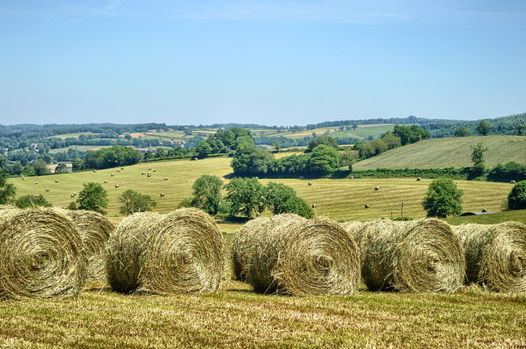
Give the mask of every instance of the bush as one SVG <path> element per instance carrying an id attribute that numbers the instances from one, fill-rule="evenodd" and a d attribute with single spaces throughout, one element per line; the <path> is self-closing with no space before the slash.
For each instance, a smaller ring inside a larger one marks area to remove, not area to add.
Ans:
<path id="1" fill-rule="evenodd" d="M 305 201 L 297 196 L 293 188 L 283 184 L 269 182 L 265 189 L 265 195 L 267 203 L 267 207 L 275 214 L 290 213 L 294 213 L 307 218 L 312 218 L 314 215 L 312 210 Z"/>
<path id="2" fill-rule="evenodd" d="M 313 149 L 310 155 L 308 162 L 308 174 L 316 176 L 325 176 L 337 170 L 339 158 L 338 157 L 338 151 L 335 149 L 326 145 L 322 144 Z"/>
<path id="3" fill-rule="evenodd" d="M 148 195 L 139 193 L 139 192 L 129 189 L 122 193 L 119 199 L 123 204 L 120 209 L 120 213 L 124 215 L 130 215 L 137 212 L 143 212 L 150 211 L 156 206 L 156 202 Z"/>
<path id="4" fill-rule="evenodd" d="M 3 205 L 9 203 L 13 201 L 16 193 L 16 188 L 13 184 L 7 183 L 7 176 L 4 172 L 0 170 L 0 205 Z"/>
<path id="5" fill-rule="evenodd" d="M 430 184 L 425 198 L 423 202 L 423 207 L 427 212 L 427 217 L 437 217 L 444 218 L 450 215 L 457 215 L 461 213 L 462 207 L 461 205 L 462 201 L 462 191 L 458 189 L 455 183 L 450 178 L 440 178 L 435 180 Z"/>
<path id="6" fill-rule="evenodd" d="M 52 205 L 40 194 L 36 195 L 25 195 L 20 197 L 16 200 L 15 204 L 18 208 L 39 207 L 51 207 Z"/>
<path id="7" fill-rule="evenodd" d="M 313 149 L 322 144 L 333 148 L 338 150 L 338 145 L 336 141 L 333 137 L 327 136 L 321 136 L 315 138 L 310 141 L 307 147 L 306 152 L 311 152 Z"/>
<path id="8" fill-rule="evenodd" d="M 489 172 L 487 178 L 491 181 L 496 181 L 509 182 L 512 180 L 519 181 L 526 180 L 526 166 L 515 162 L 508 162 L 503 165 L 499 164 L 491 170 Z"/>
<path id="9" fill-rule="evenodd" d="M 77 200 L 78 205 L 78 209 L 95 211 L 105 215 L 106 211 L 103 209 L 106 208 L 108 203 L 107 192 L 100 184 L 91 182 L 84 185 L 84 190 L 80 191 L 79 196 Z"/>
<path id="10" fill-rule="evenodd" d="M 526 179 L 514 185 L 508 196 L 508 208 L 512 210 L 521 209 L 526 209 Z"/>

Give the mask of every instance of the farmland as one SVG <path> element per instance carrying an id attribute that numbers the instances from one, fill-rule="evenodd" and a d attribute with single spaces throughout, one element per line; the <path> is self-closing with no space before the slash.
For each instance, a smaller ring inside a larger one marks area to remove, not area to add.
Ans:
<path id="1" fill-rule="evenodd" d="M 9 180 L 18 188 L 17 195 L 42 194 L 55 205 L 64 207 L 73 200 L 70 195 L 81 190 L 83 183 L 93 182 L 101 183 L 108 192 L 109 199 L 108 214 L 113 221 L 119 221 L 118 211 L 120 204 L 118 197 L 124 190 L 133 189 L 151 195 L 157 202 L 156 211 L 167 212 L 175 209 L 183 199 L 191 196 L 193 180 L 204 174 L 210 174 L 223 177 L 232 172 L 230 165 L 231 158 L 221 157 L 195 161 L 183 160 L 143 163 L 119 169 L 113 169 L 79 172 L 49 176 L 18 178 Z M 291 179 L 261 179 L 262 183 L 273 181 L 285 184 L 294 188 L 300 197 L 304 198 L 309 204 L 316 204 L 316 215 L 324 215 L 339 221 L 350 220 L 371 220 L 383 217 L 387 218 L 400 216 L 403 201 L 404 216 L 418 218 L 426 216 L 421 204 L 423 197 L 431 180 L 424 179 L 418 183 L 414 178 L 396 179 L 324 179 L 311 180 Z M 491 212 L 501 211 L 512 184 L 474 181 L 457 181 L 458 187 L 464 191 L 463 211 L 479 211 L 484 208 Z M 234 230 L 240 225 L 226 224 L 224 230 Z M 149 178 L 141 172 L 150 172 L 153 176 Z M 380 187 L 379 191 L 373 190 L 376 186 Z M 364 208 L 364 204 L 370 204 L 369 208 Z M 160 193 L 165 193 L 164 197 L 160 198 Z M 114 188 L 117 183 L 120 188 Z"/>
<path id="2" fill-rule="evenodd" d="M 481 142 L 489 149 L 486 155 L 486 166 L 492 167 L 498 164 L 513 161 L 524 164 L 526 164 L 526 137 L 520 136 L 505 136 L 496 135 L 492 136 L 479 136 L 455 138 L 445 138 L 424 140 L 416 143 L 390 150 L 377 156 L 356 163 L 353 168 L 356 170 L 364 170 L 380 168 L 432 168 L 463 167 L 472 165 L 470 156 L 474 145 Z"/>

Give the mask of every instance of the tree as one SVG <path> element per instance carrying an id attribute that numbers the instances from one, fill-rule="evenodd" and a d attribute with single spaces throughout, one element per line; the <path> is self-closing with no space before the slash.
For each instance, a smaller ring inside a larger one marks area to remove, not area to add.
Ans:
<path id="1" fill-rule="evenodd" d="M 518 135 L 520 136 L 523 135 L 525 128 L 526 130 L 526 125 L 523 123 L 519 123 L 515 125 L 515 129 L 517 134 Z"/>
<path id="2" fill-rule="evenodd" d="M 400 137 L 402 146 L 420 141 L 421 140 L 426 139 L 430 137 L 430 132 L 416 125 L 407 126 L 395 125 L 393 130 L 393 134 Z"/>
<path id="3" fill-rule="evenodd" d="M 490 130 L 491 129 L 491 125 L 488 121 L 482 120 L 481 120 L 476 128 L 476 131 L 481 135 L 486 136 Z"/>
<path id="4" fill-rule="evenodd" d="M 199 158 L 204 158 L 206 157 L 213 152 L 213 150 L 209 143 L 210 142 L 204 141 L 199 142 L 199 143 L 196 148 L 196 152 Z"/>
<path id="5" fill-rule="evenodd" d="M 66 164 L 64 163 L 59 163 L 56 167 L 55 169 L 55 173 L 66 173 L 68 172 L 68 168 Z"/>
<path id="6" fill-rule="evenodd" d="M 148 195 L 129 189 L 123 192 L 119 198 L 119 201 L 123 204 L 120 209 L 120 213 L 124 215 L 130 215 L 137 212 L 143 212 L 150 211 L 156 206 L 156 202 Z"/>
<path id="7" fill-rule="evenodd" d="M 322 144 L 333 148 L 338 150 L 338 145 L 335 139 L 329 136 L 321 136 L 315 138 L 310 141 L 305 152 L 312 152 L 314 148 Z"/>
<path id="8" fill-rule="evenodd" d="M 378 155 L 387 150 L 388 150 L 388 146 L 382 141 L 384 140 L 372 140 L 374 141 L 367 142 L 359 152 L 359 156 L 363 159 Z"/>
<path id="9" fill-rule="evenodd" d="M 52 205 L 40 194 L 36 195 L 25 195 L 20 197 L 16 200 L 15 204 L 18 208 L 39 207 L 51 207 Z"/>
<path id="10" fill-rule="evenodd" d="M 50 171 L 45 161 L 41 159 L 38 159 L 31 164 L 32 166 L 35 170 L 35 175 L 39 176 L 43 175 L 47 175 L 50 174 Z"/>
<path id="11" fill-rule="evenodd" d="M 381 140 L 386 144 L 388 149 L 393 149 L 401 146 L 401 138 L 395 135 L 390 131 L 387 131 L 381 138 Z"/>
<path id="12" fill-rule="evenodd" d="M 290 213 L 294 213 L 311 219 L 314 215 L 312 210 L 305 201 L 297 196 L 293 188 L 286 185 L 272 182 L 269 182 L 265 189 L 265 195 L 267 203 L 267 207 L 275 214 Z"/>
<path id="13" fill-rule="evenodd" d="M 508 208 L 512 210 L 521 209 L 526 209 L 526 180 L 518 182 L 514 186 L 508 196 Z"/>
<path id="14" fill-rule="evenodd" d="M 77 201 L 78 205 L 78 209 L 95 211 L 104 214 L 107 212 L 103 209 L 106 208 L 108 203 L 107 193 L 105 189 L 98 183 L 91 182 L 84 185 L 84 189 L 80 191 Z"/>
<path id="15" fill-rule="evenodd" d="M 73 171 L 77 171 L 85 169 L 85 161 L 80 158 L 77 157 L 72 160 L 72 169 Z"/>
<path id="16" fill-rule="evenodd" d="M 199 208 L 212 215 L 218 214 L 221 203 L 221 190 L 223 183 L 219 177 L 210 175 L 202 175 L 193 183 L 193 196 L 190 202 L 190 206 Z"/>
<path id="17" fill-rule="evenodd" d="M 457 137 L 463 137 L 467 136 L 471 134 L 471 131 L 468 129 L 464 127 L 460 127 L 455 130 L 454 135 Z"/>
<path id="18" fill-rule="evenodd" d="M 229 205 L 229 211 L 231 216 L 235 216 L 240 215 L 249 218 L 259 215 L 260 213 L 264 211 L 266 205 L 265 190 L 256 178 L 234 178 L 231 182 L 226 185 L 227 194 L 225 199 Z"/>
<path id="19" fill-rule="evenodd" d="M 337 170 L 338 168 L 338 152 L 335 148 L 322 144 L 314 148 L 312 152 L 308 161 L 308 168 L 309 174 L 319 176 L 325 176 Z"/>
<path id="20" fill-rule="evenodd" d="M 0 205 L 3 205 L 9 203 L 13 201 L 16 194 L 16 188 L 13 184 L 9 183 L 7 183 L 7 176 L 1 169 L 0 171 Z"/>
<path id="21" fill-rule="evenodd" d="M 484 153 L 488 151 L 489 149 L 488 148 L 484 146 L 482 142 L 480 142 L 474 146 L 471 147 L 472 149 L 471 159 L 473 163 L 473 166 L 470 172 L 472 177 L 477 177 L 481 175 L 485 172 L 485 164 Z"/>
<path id="22" fill-rule="evenodd" d="M 456 184 L 450 178 L 440 178 L 435 180 L 430 184 L 426 195 L 423 202 L 423 207 L 427 212 L 427 217 L 437 217 L 444 218 L 450 215 L 456 215 L 461 213 L 462 207 L 461 205 L 463 192 L 457 188 Z"/>
<path id="23" fill-rule="evenodd" d="M 273 154 L 265 150 L 257 148 L 252 144 L 245 143 L 240 145 L 236 152 L 232 161 L 232 166 L 236 175 L 243 176 L 266 175 L 269 170 L 269 168 L 274 159 Z"/>

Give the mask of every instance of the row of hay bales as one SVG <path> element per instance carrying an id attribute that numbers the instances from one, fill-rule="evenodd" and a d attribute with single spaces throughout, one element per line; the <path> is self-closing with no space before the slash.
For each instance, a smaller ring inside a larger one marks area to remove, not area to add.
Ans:
<path id="1" fill-rule="evenodd" d="M 518 223 L 506 223 L 495 225 L 465 225 L 453 228 L 443 221 L 432 219 L 404 222 L 382 220 L 365 223 L 356 222 L 340 224 L 327 218 L 307 219 L 291 214 L 255 219 L 244 225 L 234 239 L 232 247 L 233 267 L 237 279 L 250 283 L 257 292 L 297 295 L 350 295 L 358 290 L 361 278 L 370 290 L 383 290 L 405 292 L 454 292 L 465 282 L 482 284 L 495 291 L 510 292 L 526 292 L 526 226 Z M 213 218 L 198 209 L 180 209 L 164 215 L 156 213 L 139 213 L 125 218 L 115 230 L 104 216 L 91 212 L 54 209 L 35 209 L 21 210 L 10 207 L 0 209 L 0 299 L 71 297 L 78 294 L 87 279 L 107 280 L 114 290 L 122 293 L 143 292 L 160 294 L 181 293 L 209 293 L 217 290 L 224 271 L 224 241 Z"/>
<path id="2" fill-rule="evenodd" d="M 367 223 L 353 222 L 339 224 L 325 218 L 309 220 L 293 215 L 282 215 L 268 218 L 259 218 L 247 223 L 234 239 L 232 247 L 233 268 L 236 279 L 250 283 L 256 291 L 265 293 L 274 292 L 293 295 L 316 294 L 351 294 L 358 289 L 360 275 L 369 290 L 409 292 L 453 293 L 466 283 L 481 284 L 493 291 L 506 292 L 526 292 L 526 225 L 512 222 L 492 225 L 469 224 L 453 227 L 438 219 L 427 219 L 405 222 L 382 220 Z"/>
<path id="3" fill-rule="evenodd" d="M 49 298 L 66 298 L 78 295 L 87 280 L 102 281 L 108 280 L 113 289 L 120 292 L 181 293 L 198 293 L 215 292 L 224 273 L 224 247 L 222 237 L 214 220 L 208 214 L 196 209 L 180 209 L 165 215 L 154 213 L 139 213 L 124 219 L 114 232 L 114 226 L 102 215 L 88 211 L 72 211 L 53 208 L 20 210 L 14 207 L 0 207 L 0 299 Z"/>

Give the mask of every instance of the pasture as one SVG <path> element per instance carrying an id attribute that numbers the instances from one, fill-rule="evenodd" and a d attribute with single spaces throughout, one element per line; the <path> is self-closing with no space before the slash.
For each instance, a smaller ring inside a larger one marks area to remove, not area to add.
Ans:
<path id="1" fill-rule="evenodd" d="M 471 160 L 472 147 L 481 141 L 489 150 L 485 155 L 486 166 L 492 167 L 498 164 L 513 161 L 524 164 L 526 164 L 526 137 L 522 136 L 514 136 L 492 135 L 490 136 L 481 136 L 446 138 L 438 138 L 430 139 L 390 150 L 379 155 L 356 163 L 353 167 L 356 170 L 366 170 L 380 168 L 433 168 L 464 167 L 472 165 Z"/>
<path id="2" fill-rule="evenodd" d="M 8 180 L 17 187 L 17 196 L 32 194 L 41 194 L 49 201 L 58 207 L 65 207 L 76 198 L 71 197 L 72 193 L 82 190 L 82 183 L 93 182 L 100 183 L 108 192 L 109 201 L 108 216 L 114 223 L 120 220 L 118 212 L 120 205 L 118 198 L 126 189 L 133 189 L 152 196 L 158 202 L 155 210 L 164 213 L 174 210 L 184 198 L 190 197 L 192 193 L 192 185 L 195 179 L 204 174 L 218 175 L 225 183 L 229 181 L 223 177 L 231 173 L 230 158 L 221 157 L 194 161 L 188 160 L 177 160 L 146 163 L 120 168 L 35 177 L 15 178 Z M 420 218 L 426 216 L 421 203 L 431 180 L 427 179 L 418 182 L 413 178 L 393 179 L 385 179 L 363 178 L 364 179 L 262 179 L 261 182 L 265 184 L 271 181 L 282 183 L 293 187 L 299 196 L 305 199 L 310 204 L 316 204 L 316 214 L 326 216 L 339 221 L 354 220 L 371 220 L 381 218 L 399 217 L 403 206 L 404 217 Z M 507 183 L 482 182 L 478 181 L 455 181 L 464 192 L 463 201 L 463 211 L 479 211 L 484 208 L 491 212 L 501 211 L 512 185 Z M 239 225 L 227 224 L 228 230 Z M 377 191 L 373 190 L 376 186 L 381 188 Z M 146 173 L 151 173 L 151 177 L 147 177 Z M 364 208 L 365 203 L 371 207 Z M 159 197 L 162 192 L 165 196 Z"/>

